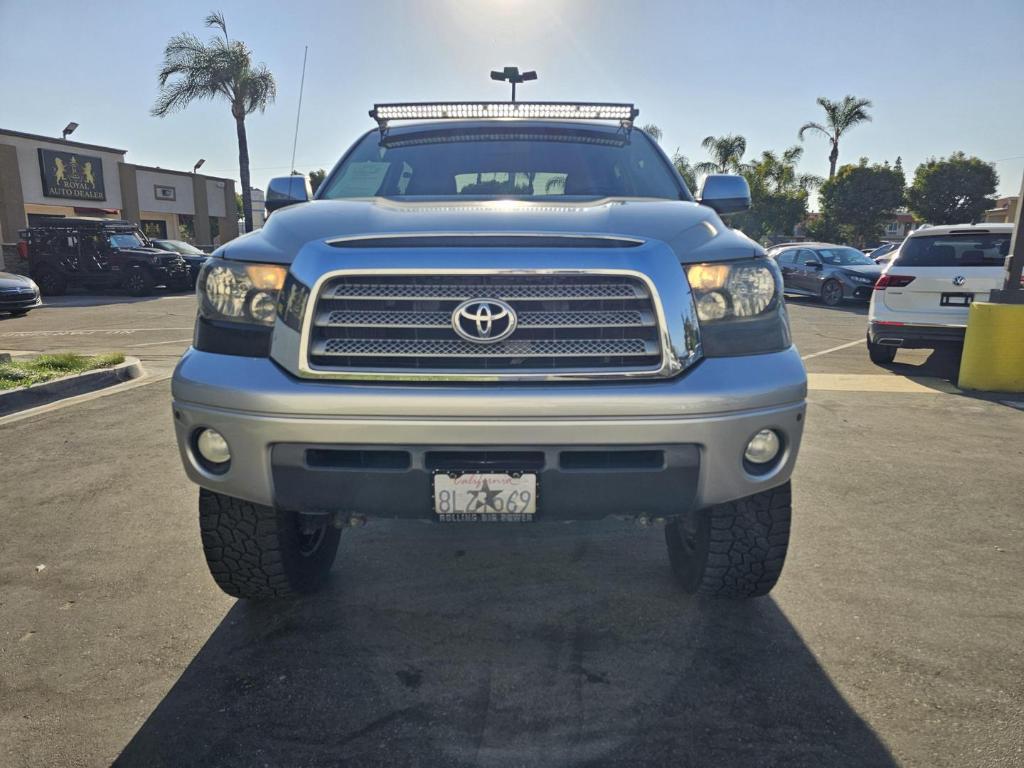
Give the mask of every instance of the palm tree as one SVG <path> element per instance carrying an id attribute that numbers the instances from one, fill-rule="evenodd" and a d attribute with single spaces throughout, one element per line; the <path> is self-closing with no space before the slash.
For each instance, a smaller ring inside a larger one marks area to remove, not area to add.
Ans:
<path id="1" fill-rule="evenodd" d="M 691 164 L 687 156 L 683 155 L 678 147 L 673 154 L 671 160 L 672 163 L 682 177 L 687 186 L 691 192 L 696 193 L 697 189 L 697 173 L 693 164 Z"/>
<path id="2" fill-rule="evenodd" d="M 707 149 L 713 160 L 697 163 L 694 167 L 698 173 L 705 174 L 736 172 L 741 171 L 741 159 L 746 150 L 746 140 L 742 135 L 729 135 L 720 137 L 708 136 L 702 141 L 701 146 Z"/>
<path id="3" fill-rule="evenodd" d="M 206 28 L 218 28 L 224 37 L 216 36 L 204 44 L 196 35 L 186 32 L 171 37 L 165 48 L 163 65 L 159 74 L 160 95 L 151 111 L 154 116 L 163 117 L 183 109 L 196 100 L 213 99 L 220 96 L 228 100 L 235 121 L 239 153 L 239 168 L 246 230 L 251 232 L 253 227 L 249 164 L 245 117 L 258 110 L 262 113 L 276 96 L 276 85 L 273 75 L 264 64 L 253 64 L 251 51 L 243 42 L 229 39 L 223 12 L 211 12 L 205 19 Z"/>
<path id="4" fill-rule="evenodd" d="M 824 97 L 818 97 L 817 102 L 826 111 L 826 125 L 812 121 L 805 123 L 799 130 L 798 136 L 802 141 L 806 132 L 810 130 L 823 134 L 831 142 L 831 150 L 829 155 L 830 167 L 829 179 L 833 178 L 836 170 L 839 150 L 839 140 L 846 131 L 858 124 L 872 119 L 866 110 L 873 106 L 870 100 L 856 98 L 847 94 L 841 102 L 834 102 Z"/>
<path id="5" fill-rule="evenodd" d="M 645 132 L 653 138 L 656 142 L 660 142 L 663 136 L 663 133 L 659 126 L 653 123 L 649 123 L 641 126 L 641 130 Z"/>

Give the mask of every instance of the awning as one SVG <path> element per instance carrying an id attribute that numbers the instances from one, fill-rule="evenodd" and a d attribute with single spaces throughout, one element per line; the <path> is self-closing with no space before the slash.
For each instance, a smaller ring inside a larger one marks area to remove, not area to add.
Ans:
<path id="1" fill-rule="evenodd" d="M 74 213 L 81 215 L 89 215 L 94 216 L 113 215 L 115 216 L 120 214 L 119 209 L 84 207 L 74 207 Z"/>

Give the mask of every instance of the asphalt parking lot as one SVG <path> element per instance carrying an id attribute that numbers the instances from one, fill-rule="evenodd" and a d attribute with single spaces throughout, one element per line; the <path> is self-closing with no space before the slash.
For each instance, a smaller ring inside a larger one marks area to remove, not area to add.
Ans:
<path id="1" fill-rule="evenodd" d="M 794 483 L 794 524 L 789 558 L 779 587 L 767 598 L 740 604 L 700 601 L 680 595 L 670 578 L 660 529 L 619 522 L 513 527 L 380 522 L 345 532 L 331 582 L 324 593 L 289 604 L 248 605 L 223 596 L 206 573 L 197 530 L 196 493 L 179 467 L 170 418 L 168 374 L 190 338 L 194 299 L 186 294 L 140 300 L 88 295 L 61 298 L 21 319 L 0 318 L 0 350 L 121 351 L 142 358 L 149 375 L 122 388 L 0 424 L 0 766 L 184 765 L 661 766 L 1018 766 L 1024 764 L 1024 519 L 1020 479 L 1024 455 L 1024 404 L 1013 399 L 969 396 L 955 389 L 956 359 L 940 353 L 904 352 L 885 370 L 869 363 L 864 346 L 865 306 L 827 308 L 805 298 L 789 301 L 794 336 L 811 376 L 807 430 Z"/>

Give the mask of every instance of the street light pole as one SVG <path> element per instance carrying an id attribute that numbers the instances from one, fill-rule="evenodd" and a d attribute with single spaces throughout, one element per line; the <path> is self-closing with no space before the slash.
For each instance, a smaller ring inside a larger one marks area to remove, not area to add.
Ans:
<path id="1" fill-rule="evenodd" d="M 490 78 L 497 81 L 506 81 L 510 83 L 512 88 L 512 102 L 515 103 L 516 99 L 516 85 L 528 81 L 536 80 L 538 78 L 536 71 L 529 71 L 520 73 L 518 67 L 506 67 L 502 70 L 498 71 L 491 71 Z"/>
<path id="2" fill-rule="evenodd" d="M 1021 194 L 1018 199 L 1015 226 L 1011 240 L 1010 251 L 1006 265 L 1006 279 L 1002 290 L 992 292 L 991 299 L 994 303 L 1013 304 L 1024 304 L 1024 290 L 1021 285 L 1022 275 L 1024 271 L 1024 178 L 1022 178 Z"/>

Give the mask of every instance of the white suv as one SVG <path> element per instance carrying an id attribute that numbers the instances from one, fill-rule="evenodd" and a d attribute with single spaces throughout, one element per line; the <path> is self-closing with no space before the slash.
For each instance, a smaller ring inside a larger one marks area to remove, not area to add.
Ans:
<path id="1" fill-rule="evenodd" d="M 1013 224 L 978 224 L 931 227 L 914 232 L 903 243 L 896 258 L 887 268 L 875 285 L 870 304 L 867 343 L 870 359 L 877 364 L 891 363 L 898 348 L 937 348 L 949 343 L 962 344 L 967 323 L 969 305 L 975 300 L 986 301 L 992 290 L 1001 288 L 1005 276 L 1004 265 L 1010 246 Z"/>

